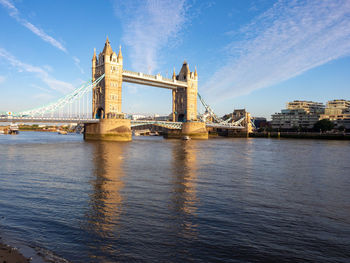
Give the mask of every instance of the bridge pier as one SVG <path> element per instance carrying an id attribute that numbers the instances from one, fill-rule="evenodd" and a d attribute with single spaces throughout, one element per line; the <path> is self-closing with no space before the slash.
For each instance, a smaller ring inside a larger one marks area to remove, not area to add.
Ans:
<path id="1" fill-rule="evenodd" d="M 206 124 L 203 122 L 184 122 L 182 126 L 182 128 L 181 132 L 183 136 L 188 136 L 192 139 L 208 139 L 208 132 L 206 128 Z"/>
<path id="2" fill-rule="evenodd" d="M 131 123 L 129 119 L 101 119 L 99 123 L 88 123 L 84 124 L 85 129 L 84 130 L 84 140 L 93 140 L 114 141 L 131 141 L 132 139 L 131 127 Z"/>
<path id="3" fill-rule="evenodd" d="M 206 128 L 206 124 L 203 122 L 184 122 L 182 125 L 182 129 L 180 130 L 168 130 L 168 132 L 163 136 L 166 138 L 181 139 L 185 136 L 189 136 L 192 139 L 208 139 L 208 132 Z"/>

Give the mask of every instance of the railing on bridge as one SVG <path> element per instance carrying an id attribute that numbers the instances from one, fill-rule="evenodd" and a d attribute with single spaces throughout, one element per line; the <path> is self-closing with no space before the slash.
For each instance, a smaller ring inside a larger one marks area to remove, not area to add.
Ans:
<path id="1" fill-rule="evenodd" d="M 182 127 L 182 122 L 161 121 L 152 120 L 132 120 L 131 123 L 131 127 L 143 126 L 148 125 L 153 125 L 163 127 L 169 129 L 181 129 Z"/>
<path id="2" fill-rule="evenodd" d="M 43 122 L 40 120 L 59 120 L 59 122 L 73 122 L 73 120 L 79 120 L 77 121 L 85 120 L 89 123 L 91 121 L 92 111 L 92 89 L 104 78 L 104 74 L 93 82 L 90 80 L 83 84 L 78 88 L 74 90 L 70 93 L 61 98 L 54 102 L 32 109 L 16 113 L 7 114 L 2 117 L 11 118 L 16 118 L 22 120 L 28 118 L 28 122 L 33 119 Z M 1 119 L 3 122 L 4 118 Z M 6 116 L 11 115 L 13 116 Z"/>

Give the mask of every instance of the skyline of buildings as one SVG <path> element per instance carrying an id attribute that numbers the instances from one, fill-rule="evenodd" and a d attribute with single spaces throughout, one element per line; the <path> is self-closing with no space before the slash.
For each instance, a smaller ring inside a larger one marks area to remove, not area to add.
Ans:
<path id="1" fill-rule="evenodd" d="M 350 130 L 350 100 L 338 99 L 327 101 L 326 107 L 322 102 L 304 101 L 298 100 L 286 103 L 286 109 L 282 109 L 280 113 L 276 113 L 272 115 L 271 127 L 275 129 L 297 129 L 301 128 L 306 129 L 312 129 L 315 123 L 320 120 L 324 119 L 328 119 L 334 123 L 336 128 L 343 127 Z"/>

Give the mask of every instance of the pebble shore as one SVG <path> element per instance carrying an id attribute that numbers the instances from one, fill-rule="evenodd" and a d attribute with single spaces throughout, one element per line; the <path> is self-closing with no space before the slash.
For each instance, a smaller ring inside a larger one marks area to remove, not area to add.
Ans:
<path id="1" fill-rule="evenodd" d="M 0 243 L 0 263 L 26 263 L 30 262 L 30 259 L 26 258 L 15 248 L 9 246 L 5 244 Z"/>

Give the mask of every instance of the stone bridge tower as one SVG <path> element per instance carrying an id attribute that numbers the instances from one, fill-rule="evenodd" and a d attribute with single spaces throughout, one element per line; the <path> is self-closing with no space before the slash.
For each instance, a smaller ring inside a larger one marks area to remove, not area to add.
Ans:
<path id="1" fill-rule="evenodd" d="M 122 53 L 120 47 L 118 55 L 112 50 L 108 37 L 107 38 L 103 51 L 96 58 L 96 51 L 94 50 L 92 61 L 92 79 L 93 81 L 105 73 L 105 76 L 99 84 L 93 88 L 93 101 L 92 110 L 93 118 L 104 119 L 108 119 L 123 118 L 121 106 L 122 106 L 122 83 L 123 61 Z"/>
<path id="2" fill-rule="evenodd" d="M 189 66 L 185 60 L 177 77 L 174 70 L 173 76 L 173 80 L 174 79 L 187 82 L 187 88 L 178 88 L 177 90 L 173 90 L 173 121 L 178 121 L 182 122 L 191 121 L 197 121 L 197 102 L 198 84 L 198 80 L 197 69 L 193 72 L 190 71 Z"/>

